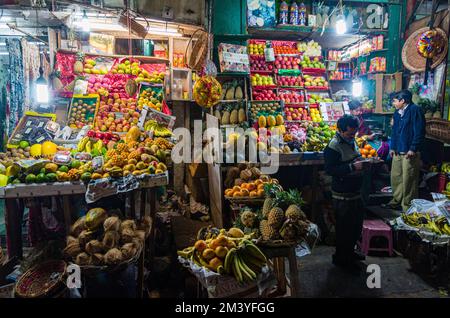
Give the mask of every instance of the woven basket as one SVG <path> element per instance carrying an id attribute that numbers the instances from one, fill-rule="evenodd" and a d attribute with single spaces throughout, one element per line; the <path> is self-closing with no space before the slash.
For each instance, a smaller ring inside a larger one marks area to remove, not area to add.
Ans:
<path id="1" fill-rule="evenodd" d="M 192 36 L 190 42 L 187 47 L 185 55 L 186 59 L 186 64 L 193 70 L 197 71 L 201 71 L 203 65 L 205 61 L 207 56 L 208 44 L 210 40 L 211 36 L 210 34 L 200 29 L 195 31 Z M 192 48 L 190 56 L 187 59 L 187 51 L 192 43 Z"/>
<path id="2" fill-rule="evenodd" d="M 21 298 L 44 298 L 51 297 L 61 292 L 61 290 L 65 288 L 64 281 L 66 274 L 67 263 L 61 260 L 52 260 L 36 265 L 30 269 L 21 276 L 16 285 L 14 291 L 16 297 Z"/>
<path id="3" fill-rule="evenodd" d="M 255 206 L 256 205 L 258 206 L 263 204 L 265 200 L 265 198 L 263 197 L 231 197 L 225 196 L 225 199 L 229 201 L 230 201 L 230 203 L 236 204 L 238 205 L 243 204 Z"/>
<path id="4" fill-rule="evenodd" d="M 426 132 L 428 136 L 433 137 L 442 141 L 446 143 L 450 143 L 450 121 L 449 121 L 442 119 L 430 119 L 426 121 Z"/>
<path id="5" fill-rule="evenodd" d="M 426 59 L 420 55 L 416 47 L 416 44 L 422 34 L 430 29 L 429 27 L 424 27 L 414 32 L 406 41 L 403 47 L 402 52 L 402 61 L 406 68 L 412 72 L 424 72 L 426 65 Z M 432 58 L 431 70 L 435 68 L 443 62 L 447 55 L 448 45 L 448 41 L 445 41 L 445 45 L 441 53 L 438 54 Z M 447 39 L 447 35 L 444 30 L 437 28 L 435 30 Z"/>

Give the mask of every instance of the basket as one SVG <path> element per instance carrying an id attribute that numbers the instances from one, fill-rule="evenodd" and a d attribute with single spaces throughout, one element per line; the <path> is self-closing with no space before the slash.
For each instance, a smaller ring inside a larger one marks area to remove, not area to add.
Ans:
<path id="1" fill-rule="evenodd" d="M 94 276 L 100 273 L 107 273 L 111 274 L 115 273 L 120 272 L 125 269 L 129 266 L 137 262 L 143 251 L 143 245 L 140 245 L 140 247 L 134 257 L 133 257 L 128 260 L 116 265 L 84 265 L 80 266 L 81 271 L 83 275 L 90 276 Z"/>
<path id="2" fill-rule="evenodd" d="M 196 71 L 200 71 L 206 59 L 209 42 L 211 39 L 211 34 L 200 29 L 195 31 L 192 36 L 190 42 L 187 46 L 185 54 L 185 57 L 187 57 L 188 50 L 191 44 L 192 48 L 190 57 L 186 59 L 186 63 L 191 69 Z"/>
<path id="3" fill-rule="evenodd" d="M 45 298 L 55 296 L 53 295 L 58 294 L 65 288 L 64 281 L 66 274 L 67 263 L 61 260 L 50 260 L 34 266 L 23 274 L 18 281 L 14 289 L 15 296 L 19 298 Z"/>
<path id="4" fill-rule="evenodd" d="M 445 143 L 450 143 L 450 121 L 449 121 L 442 119 L 430 119 L 426 121 L 426 134 L 431 137 L 438 139 Z"/>
<path id="5" fill-rule="evenodd" d="M 430 29 L 429 27 L 425 27 L 419 29 L 409 36 L 404 45 L 402 51 L 402 61 L 406 68 L 412 72 L 424 72 L 426 64 L 426 59 L 420 55 L 416 48 L 416 44 L 418 40 L 422 34 Z M 448 41 L 446 41 L 442 52 L 438 54 L 432 58 L 431 69 L 435 68 L 444 61 L 447 56 L 448 45 Z M 445 38 L 447 38 L 445 31 L 439 28 L 434 29 L 439 33 Z"/>

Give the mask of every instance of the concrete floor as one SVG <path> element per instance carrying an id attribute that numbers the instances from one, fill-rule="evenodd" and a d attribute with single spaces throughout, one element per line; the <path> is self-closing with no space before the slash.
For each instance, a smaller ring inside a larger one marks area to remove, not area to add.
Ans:
<path id="1" fill-rule="evenodd" d="M 335 266 L 331 262 L 331 256 L 334 252 L 334 247 L 326 246 L 316 246 L 310 255 L 301 258 L 298 262 L 300 277 L 301 297 L 311 297 L 315 298 L 322 297 L 389 297 L 396 298 L 411 297 L 426 298 L 447 297 L 447 293 L 445 289 L 440 289 L 438 284 L 435 288 L 418 275 L 410 271 L 409 261 L 401 256 L 387 257 L 368 257 L 361 265 L 365 264 L 364 269 L 358 274 L 350 274 Z M 370 273 L 366 273 L 365 269 L 368 264 L 377 264 L 380 266 L 381 278 L 381 285 L 379 289 L 376 288 L 372 289 L 368 288 L 366 282 Z"/>

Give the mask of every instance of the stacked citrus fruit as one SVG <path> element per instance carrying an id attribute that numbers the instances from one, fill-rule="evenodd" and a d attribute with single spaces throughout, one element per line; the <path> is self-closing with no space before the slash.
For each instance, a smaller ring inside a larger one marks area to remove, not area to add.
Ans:
<path id="1" fill-rule="evenodd" d="M 360 153 L 363 158 L 377 158 L 378 156 L 377 151 L 368 143 L 363 146 L 365 147 L 360 148 Z"/>

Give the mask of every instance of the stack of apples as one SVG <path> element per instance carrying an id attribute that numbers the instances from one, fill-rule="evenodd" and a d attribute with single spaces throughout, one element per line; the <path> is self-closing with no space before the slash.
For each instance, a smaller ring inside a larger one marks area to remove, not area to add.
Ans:
<path id="1" fill-rule="evenodd" d="M 278 100 L 278 98 L 275 92 L 271 90 L 260 90 L 258 91 L 254 91 L 253 94 L 253 99 L 262 101 L 263 100 L 267 101 Z"/>
<path id="2" fill-rule="evenodd" d="M 278 69 L 299 70 L 300 58 L 291 56 L 277 56 L 275 60 L 275 67 Z"/>
<path id="3" fill-rule="evenodd" d="M 273 86 L 274 84 L 273 78 L 271 76 L 267 76 L 258 74 L 255 74 L 251 76 L 251 80 L 252 86 Z"/>
<path id="4" fill-rule="evenodd" d="M 303 86 L 303 82 L 301 77 L 299 76 L 279 76 L 277 79 L 278 84 L 281 86 L 302 87 Z"/>
<path id="5" fill-rule="evenodd" d="M 301 92 L 291 91 L 284 91 L 286 92 L 281 92 L 279 95 L 281 100 L 282 100 L 287 104 L 305 103 L 305 98 L 303 94 Z"/>
<path id="6" fill-rule="evenodd" d="M 266 62 L 264 56 L 254 55 L 252 56 L 250 56 L 250 66 L 251 70 L 258 71 L 272 71 L 273 69 L 273 65 Z"/>
<path id="7" fill-rule="evenodd" d="M 304 86 L 307 88 L 327 89 L 328 89 L 328 83 L 325 78 L 320 76 L 318 77 L 316 77 L 308 75 L 304 75 L 304 79 L 305 83 Z"/>
<path id="8" fill-rule="evenodd" d="M 248 51 L 250 55 L 258 55 L 262 56 L 264 55 L 264 51 L 265 45 L 262 43 L 256 43 L 256 41 L 250 41 L 250 42 L 248 46 Z"/>
<path id="9" fill-rule="evenodd" d="M 100 131 L 121 132 L 127 132 L 131 126 L 137 124 L 140 116 L 139 112 L 136 111 L 136 100 L 132 98 L 126 99 L 121 99 L 117 93 L 108 98 L 102 97 L 97 117 L 96 118 L 96 126 Z"/>
<path id="10" fill-rule="evenodd" d="M 317 122 L 322 122 L 323 120 L 319 110 L 316 108 L 311 108 L 310 111 L 312 121 Z"/>
<path id="11" fill-rule="evenodd" d="M 308 113 L 307 109 L 302 107 L 285 107 L 285 111 L 286 119 L 289 121 L 312 120 Z"/>

